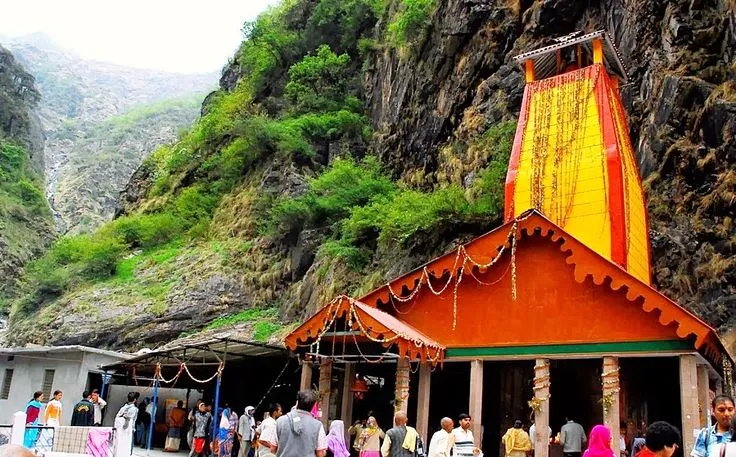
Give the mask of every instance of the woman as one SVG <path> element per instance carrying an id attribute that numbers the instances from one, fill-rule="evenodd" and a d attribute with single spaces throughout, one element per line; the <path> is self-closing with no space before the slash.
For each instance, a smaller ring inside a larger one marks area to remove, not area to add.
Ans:
<path id="1" fill-rule="evenodd" d="M 40 425 L 39 420 L 40 412 L 42 407 L 43 395 L 43 391 L 37 391 L 33 394 L 33 398 L 26 404 L 26 430 L 24 436 L 24 446 L 30 449 L 35 445 L 38 438 L 39 432 L 38 426 Z"/>
<path id="2" fill-rule="evenodd" d="M 719 457 L 720 445 L 732 441 L 732 434 L 730 426 L 732 418 L 734 417 L 734 401 L 732 397 L 725 395 L 717 395 L 711 403 L 712 413 L 716 420 L 716 424 L 710 427 L 703 428 L 697 436 L 693 450 L 692 455 L 699 457 Z"/>
<path id="3" fill-rule="evenodd" d="M 583 457 L 616 457 L 611 446 L 611 432 L 609 428 L 603 425 L 596 425 L 592 430 L 590 434 L 588 449 L 584 452 Z"/>
<path id="4" fill-rule="evenodd" d="M 53 399 L 47 403 L 44 413 L 44 422 L 46 426 L 55 427 L 59 427 L 61 419 L 62 413 L 62 405 L 61 401 L 63 394 L 61 390 L 56 390 L 53 395 Z"/>
<path id="5" fill-rule="evenodd" d="M 218 431 L 217 440 L 215 444 L 215 453 L 220 457 L 230 457 L 232 452 L 233 442 L 237 420 L 237 415 L 231 411 L 230 407 L 226 407 L 222 412 Z"/>
<path id="6" fill-rule="evenodd" d="M 168 420 L 168 425 L 169 429 L 167 435 L 164 451 L 167 452 L 179 452 L 181 437 L 181 432 L 187 413 L 183 406 L 183 401 L 180 400 L 170 413 Z"/>
<path id="7" fill-rule="evenodd" d="M 361 434 L 360 441 L 360 450 L 359 457 L 380 457 L 380 450 L 381 444 L 380 440 L 384 438 L 385 434 L 379 427 L 375 418 L 372 416 L 368 418 L 366 426 Z"/>
<path id="8" fill-rule="evenodd" d="M 347 449 L 344 437 L 345 433 L 344 424 L 342 420 L 335 420 L 330 424 L 329 433 L 327 436 L 327 444 L 328 448 L 326 453 L 327 457 L 349 457 L 350 453 Z"/>

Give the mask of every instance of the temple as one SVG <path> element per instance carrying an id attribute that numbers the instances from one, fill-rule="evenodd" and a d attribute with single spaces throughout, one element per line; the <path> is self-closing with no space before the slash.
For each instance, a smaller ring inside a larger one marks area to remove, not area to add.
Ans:
<path id="1" fill-rule="evenodd" d="M 473 417 L 474 436 L 486 455 L 503 455 L 500 437 L 515 419 L 535 419 L 538 431 L 550 424 L 555 435 L 569 416 L 589 430 L 596 423 L 606 423 L 616 437 L 624 423 L 630 436 L 640 421 L 666 420 L 682 427 L 686 456 L 693 446 L 693 430 L 707 424 L 709 394 L 732 390 L 732 361 L 712 327 L 654 289 L 650 283 L 650 261 L 646 206 L 617 86 L 627 78 L 625 68 L 609 36 L 601 31 L 586 35 L 575 34 L 556 40 L 552 45 L 517 57 L 527 81 L 507 178 L 504 225 L 457 248 L 359 298 L 339 295 L 287 336 L 284 343 L 302 359 L 301 388 L 316 386 L 320 393 L 323 420 L 340 419 L 350 423 L 372 411 L 384 429 L 390 428 L 393 410 L 405 410 L 426 441 L 444 416 L 455 417 L 465 411 Z M 534 450 L 537 457 L 561 454 L 560 445 L 551 444 L 538 432 Z"/>

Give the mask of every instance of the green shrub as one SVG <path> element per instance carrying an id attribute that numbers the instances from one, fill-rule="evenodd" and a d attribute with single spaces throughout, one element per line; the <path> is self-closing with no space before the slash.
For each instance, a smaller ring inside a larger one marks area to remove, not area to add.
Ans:
<path id="1" fill-rule="evenodd" d="M 401 0 L 398 12 L 395 13 L 388 26 L 387 31 L 387 38 L 390 43 L 398 47 L 403 46 L 413 41 L 421 31 L 425 29 L 429 23 L 430 17 L 435 5 L 435 0 Z"/>
<path id="2" fill-rule="evenodd" d="M 351 59 L 347 54 L 337 55 L 332 51 L 328 45 L 320 45 L 315 54 L 306 56 L 299 62 L 291 66 L 289 73 L 290 80 L 285 87 L 285 95 L 292 105 L 292 111 L 296 113 L 309 113 L 329 111 L 336 111 L 342 108 L 350 81 L 349 82 L 347 72 Z"/>
<path id="3" fill-rule="evenodd" d="M 366 266 L 370 260 L 371 254 L 367 249 L 353 245 L 350 241 L 344 240 L 331 240 L 322 244 L 319 249 L 320 255 L 335 260 L 343 261 L 347 263 L 349 267 L 355 270 L 359 270 Z"/>
<path id="4" fill-rule="evenodd" d="M 479 214 L 484 214 L 494 217 L 498 217 L 503 213 L 504 201 L 504 185 L 516 127 L 514 122 L 508 121 L 491 127 L 479 138 L 473 146 L 486 151 L 489 157 L 488 165 L 479 173 L 468 192 L 468 196 L 472 203 L 472 212 Z"/>
<path id="5" fill-rule="evenodd" d="M 145 248 L 167 243 L 182 233 L 186 228 L 186 223 L 180 218 L 168 213 L 155 213 L 153 214 L 138 214 L 121 217 L 102 227 L 98 233 L 105 237 L 121 239 L 127 246 L 132 248 L 141 247 Z"/>

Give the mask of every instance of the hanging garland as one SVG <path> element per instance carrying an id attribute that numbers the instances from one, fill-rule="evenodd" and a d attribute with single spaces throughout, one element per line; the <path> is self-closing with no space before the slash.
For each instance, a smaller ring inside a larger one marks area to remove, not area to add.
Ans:
<path id="1" fill-rule="evenodd" d="M 407 296 L 397 295 L 390 282 L 386 284 L 389 295 L 389 300 L 396 311 L 402 314 L 408 314 L 409 310 L 399 311 L 394 304 L 393 300 L 403 303 L 411 302 L 422 289 L 422 284 L 427 284 L 430 292 L 436 296 L 442 295 L 452 283 L 453 278 L 455 279 L 453 294 L 452 331 L 456 330 L 457 324 L 458 300 L 458 291 L 464 275 L 467 265 L 471 265 L 468 274 L 480 284 L 489 284 L 482 281 L 475 275 L 473 268 L 484 270 L 497 264 L 507 249 L 507 245 L 505 243 L 488 263 L 482 263 L 474 260 L 467 251 L 465 245 L 460 245 L 457 249 L 454 263 L 447 281 L 439 291 L 432 286 L 432 275 L 426 266 L 423 268 L 417 284 Z M 511 296 L 514 301 L 517 297 L 517 284 L 516 253 L 518 229 L 518 223 L 530 216 L 526 215 L 514 220 L 506 237 L 511 248 L 511 260 L 510 264 L 511 274 Z M 500 278 L 491 284 L 495 283 L 505 276 L 505 272 Z"/>

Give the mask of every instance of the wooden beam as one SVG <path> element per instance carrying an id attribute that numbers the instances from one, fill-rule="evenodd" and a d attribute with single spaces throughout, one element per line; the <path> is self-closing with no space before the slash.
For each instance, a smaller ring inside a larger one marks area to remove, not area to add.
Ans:
<path id="1" fill-rule="evenodd" d="M 549 438 L 550 390 L 551 386 L 550 369 L 550 363 L 549 359 L 537 359 L 534 368 L 534 397 L 539 403 L 539 409 L 534 411 L 535 423 L 535 440 L 532 444 L 534 448 L 534 457 L 548 457 L 549 453 Z"/>
<path id="2" fill-rule="evenodd" d="M 321 398 L 320 403 L 320 407 L 322 411 L 321 422 L 327 431 L 329 428 L 329 414 L 331 399 L 332 364 L 332 361 L 328 359 L 323 359 L 319 368 L 319 393 Z"/>
<path id="3" fill-rule="evenodd" d="M 619 369 L 619 361 L 617 357 L 604 357 L 603 362 L 601 380 L 602 380 L 603 408 L 603 412 L 604 424 L 608 426 L 611 431 L 611 435 L 614 439 L 614 443 L 618 443 L 618 438 L 620 435 L 620 392 Z"/>
<path id="4" fill-rule="evenodd" d="M 709 409 L 709 379 L 706 365 L 697 365 L 697 388 L 699 409 L 698 410 L 700 427 L 705 427 L 707 424 L 707 417 Z"/>
<path id="5" fill-rule="evenodd" d="M 603 51 L 602 42 L 599 37 L 592 41 L 593 53 L 593 64 L 603 64 Z"/>
<path id="6" fill-rule="evenodd" d="M 535 81 L 535 76 L 534 61 L 531 59 L 524 61 L 525 75 L 525 80 L 527 83 Z"/>
<path id="7" fill-rule="evenodd" d="M 301 364 L 301 369 L 300 390 L 306 390 L 312 388 L 312 362 L 308 360 L 303 360 Z"/>
<path id="8" fill-rule="evenodd" d="M 695 355 L 691 354 L 684 354 L 679 356 L 680 393 L 681 403 L 683 450 L 684 455 L 688 456 L 692 452 L 694 445 L 694 431 L 699 429 L 698 399 L 697 388 L 697 359 Z"/>
<path id="9" fill-rule="evenodd" d="M 342 389 L 342 396 L 341 413 L 340 417 L 346 425 L 345 429 L 346 437 L 346 443 L 350 443 L 349 436 L 347 434 L 347 430 L 352 424 L 353 398 L 353 392 L 350 390 L 355 379 L 356 371 L 356 364 L 352 363 L 344 363 L 344 375 Z"/>
<path id="10" fill-rule="evenodd" d="M 431 379 L 431 364 L 428 362 L 424 362 L 420 364 L 417 406 L 416 427 L 417 431 L 425 443 L 429 443 L 427 435 L 428 431 L 430 395 Z"/>
<path id="11" fill-rule="evenodd" d="M 400 357 L 397 362 L 396 372 L 395 393 L 394 411 L 397 412 L 399 411 L 408 412 L 409 391 L 410 385 L 410 370 L 409 359 L 405 357 Z"/>
<path id="12" fill-rule="evenodd" d="M 470 380 L 469 413 L 472 419 L 472 424 L 471 426 L 475 441 L 475 446 L 482 449 L 482 416 L 483 394 L 483 360 L 471 360 Z"/>

